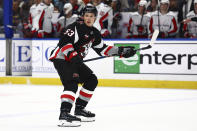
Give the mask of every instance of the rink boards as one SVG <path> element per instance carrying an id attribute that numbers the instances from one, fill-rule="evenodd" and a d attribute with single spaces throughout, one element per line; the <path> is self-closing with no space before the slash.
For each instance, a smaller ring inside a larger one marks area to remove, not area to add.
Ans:
<path id="1" fill-rule="evenodd" d="M 135 56 L 126 59 L 117 57 L 111 58 L 107 58 L 100 60 L 85 63 L 94 71 L 94 72 L 98 77 L 100 86 L 113 86 L 136 87 L 160 87 L 160 85 L 164 85 L 164 88 L 188 88 L 197 89 L 197 47 L 196 40 L 178 39 L 180 40 L 158 40 L 155 45 L 151 49 L 138 52 Z M 0 71 L 1 79 L 0 83 L 5 83 L 5 81 L 18 82 L 16 81 L 34 84 L 60 84 L 57 74 L 52 63 L 48 59 L 51 50 L 55 47 L 58 42 L 58 39 L 48 39 L 40 40 L 36 39 L 34 40 L 14 39 L 12 42 L 12 72 L 13 76 L 30 76 L 28 77 L 9 77 L 11 78 L 5 77 L 5 40 L 1 39 L 0 42 L 0 47 L 2 50 L 0 53 Z M 122 46 L 126 46 L 131 45 L 137 48 L 147 46 L 149 40 L 128 40 L 122 39 L 120 40 L 105 40 L 105 43 L 109 45 Z M 92 50 L 90 50 L 86 59 L 93 58 L 99 56 Z"/>

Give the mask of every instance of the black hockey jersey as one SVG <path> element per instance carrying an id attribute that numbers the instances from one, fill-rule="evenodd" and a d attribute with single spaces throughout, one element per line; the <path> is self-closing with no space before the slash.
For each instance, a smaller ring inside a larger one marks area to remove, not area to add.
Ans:
<path id="1" fill-rule="evenodd" d="M 100 33 L 95 27 L 89 27 L 85 25 L 85 23 L 81 22 L 75 22 L 64 29 L 62 30 L 59 42 L 56 48 L 53 50 L 49 59 L 51 60 L 56 59 L 64 59 L 68 61 L 70 61 L 74 56 L 78 55 L 82 58 L 83 58 L 87 55 L 89 48 L 93 48 L 97 53 L 98 55 L 103 56 L 103 55 L 108 56 L 114 55 L 118 54 L 118 47 L 113 46 L 109 46 L 105 44 L 104 43 Z"/>

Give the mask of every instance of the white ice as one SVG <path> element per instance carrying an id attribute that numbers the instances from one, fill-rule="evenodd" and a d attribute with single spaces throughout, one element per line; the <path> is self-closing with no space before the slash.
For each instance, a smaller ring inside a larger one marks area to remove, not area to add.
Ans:
<path id="1" fill-rule="evenodd" d="M 81 127 L 59 127 L 57 126 L 59 114 L 60 101 L 60 97 L 63 87 L 61 86 L 14 85 L 0 85 L 0 131 L 108 131 L 179 131 L 197 131 L 197 90 L 168 89 L 135 88 L 130 88 L 98 87 L 95 92 L 87 108 L 96 114 L 96 122 L 82 123 Z"/>

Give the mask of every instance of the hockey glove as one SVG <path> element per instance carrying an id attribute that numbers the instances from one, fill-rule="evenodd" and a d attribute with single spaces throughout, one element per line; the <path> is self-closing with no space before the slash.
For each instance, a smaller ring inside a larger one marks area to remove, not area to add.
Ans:
<path id="1" fill-rule="evenodd" d="M 83 61 L 82 60 L 80 56 L 78 55 L 75 56 L 71 58 L 73 59 L 70 60 L 71 64 L 79 66 L 81 65 Z"/>
<path id="2" fill-rule="evenodd" d="M 119 47 L 118 51 L 118 55 L 121 57 L 128 58 L 134 56 L 136 53 L 135 47 L 131 46 L 124 46 L 126 47 L 122 46 L 120 47 Z"/>

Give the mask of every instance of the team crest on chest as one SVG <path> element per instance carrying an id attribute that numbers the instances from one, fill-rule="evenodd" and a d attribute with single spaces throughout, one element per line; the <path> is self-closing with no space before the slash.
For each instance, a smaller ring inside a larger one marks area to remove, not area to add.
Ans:
<path id="1" fill-rule="evenodd" d="M 105 12 L 101 11 L 100 14 L 100 16 L 104 16 Z"/>

